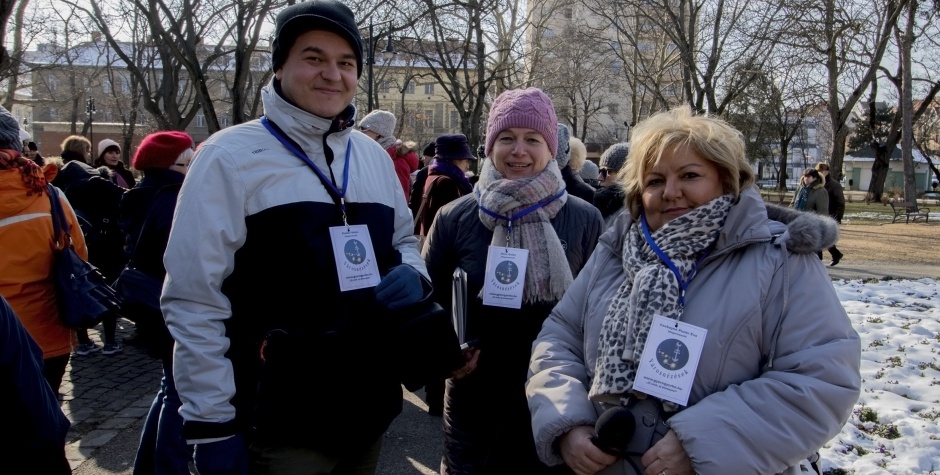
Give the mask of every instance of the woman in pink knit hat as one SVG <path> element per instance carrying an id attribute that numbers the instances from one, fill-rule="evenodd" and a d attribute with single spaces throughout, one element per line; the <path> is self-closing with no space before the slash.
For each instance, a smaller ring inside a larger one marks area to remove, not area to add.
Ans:
<path id="1" fill-rule="evenodd" d="M 512 466 L 515 472 L 528 474 L 551 473 L 536 457 L 524 390 L 531 345 L 543 322 L 592 253 L 604 225 L 598 210 L 584 201 L 569 199 L 555 157 L 557 146 L 557 120 L 551 99 L 538 88 L 507 90 L 494 100 L 487 123 L 484 160 L 475 190 L 440 209 L 428 233 L 424 255 L 434 287 L 434 299 L 445 308 L 452 308 L 452 280 L 456 269 L 466 271 L 465 340 L 471 344 L 467 352 L 468 363 L 447 382 L 444 413 L 444 450 L 441 474 L 499 473 Z"/>

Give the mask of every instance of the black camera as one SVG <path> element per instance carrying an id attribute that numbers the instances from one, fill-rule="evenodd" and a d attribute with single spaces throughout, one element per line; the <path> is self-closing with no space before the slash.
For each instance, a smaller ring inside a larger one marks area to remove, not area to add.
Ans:
<path id="1" fill-rule="evenodd" d="M 597 436 L 592 439 L 593 443 L 602 450 L 610 454 L 626 459 L 638 472 L 642 474 L 642 465 L 639 461 L 643 454 L 657 442 L 663 438 L 670 428 L 666 423 L 667 415 L 658 399 L 650 397 L 642 399 L 631 397 L 626 406 L 615 406 L 602 413 L 595 425 Z"/>

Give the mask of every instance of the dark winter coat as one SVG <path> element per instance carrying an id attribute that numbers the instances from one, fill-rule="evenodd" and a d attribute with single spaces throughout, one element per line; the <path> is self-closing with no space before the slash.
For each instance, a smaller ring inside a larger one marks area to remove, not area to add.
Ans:
<path id="1" fill-rule="evenodd" d="M 561 173 L 566 185 L 566 191 L 571 195 L 576 196 L 592 204 L 595 194 L 595 189 L 586 183 L 579 175 L 574 173 L 569 165 L 567 165 L 561 169 Z"/>
<path id="2" fill-rule="evenodd" d="M 446 309 L 451 309 L 452 274 L 458 266 L 467 272 L 468 287 L 467 340 L 476 340 L 481 351 L 477 366 L 472 375 L 461 380 L 448 382 L 445 407 L 445 473 L 501 473 L 511 466 L 519 473 L 538 473 L 546 470 L 535 455 L 530 418 L 526 405 L 524 387 L 532 342 L 555 303 L 523 304 L 519 310 L 485 306 L 479 296 L 483 286 L 487 253 L 493 234 L 480 220 L 476 197 L 472 193 L 440 208 L 427 239 L 425 257 L 434 288 L 433 298 Z M 569 199 L 551 222 L 563 246 L 573 277 L 577 275 L 592 253 L 603 228 L 602 220 L 597 209 L 580 199 Z M 464 441 L 470 440 L 475 449 L 470 451 Z"/>
<path id="3" fill-rule="evenodd" d="M 827 176 L 825 182 L 825 188 L 829 197 L 829 215 L 838 222 L 841 223 L 844 216 L 845 208 L 845 198 L 841 184 L 830 176 Z"/>
<path id="4" fill-rule="evenodd" d="M 84 162 L 79 154 L 67 151 L 62 153 L 62 158 L 65 163 L 52 183 L 63 191 L 76 213 L 87 222 L 83 227 L 89 254 L 89 262 L 97 267 L 109 281 L 114 280 L 125 265 L 124 252 L 124 235 L 119 226 L 118 210 L 119 204 L 125 190 L 112 182 L 107 168 L 96 169 Z"/>

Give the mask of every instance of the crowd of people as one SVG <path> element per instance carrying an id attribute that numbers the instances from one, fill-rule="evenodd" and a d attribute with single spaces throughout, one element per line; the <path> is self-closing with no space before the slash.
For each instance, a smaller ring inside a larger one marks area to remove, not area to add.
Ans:
<path id="1" fill-rule="evenodd" d="M 202 474 L 372 474 L 377 467 L 383 434 L 402 409 L 405 352 L 428 361 L 421 380 L 430 414 L 442 417 L 441 473 L 607 474 L 782 473 L 794 470 L 842 428 L 859 394 L 860 344 L 819 260 L 826 249 L 836 266 L 843 255 L 835 246 L 845 201 L 825 162 L 806 172 L 790 209 L 763 203 L 739 133 L 720 119 L 681 107 L 653 115 L 633 128 L 630 142 L 616 143 L 591 160 L 584 143 L 559 122 L 550 96 L 536 87 L 499 93 L 490 106 L 482 152 L 474 153 L 464 134 L 444 134 L 423 146 L 401 138 L 396 115 L 381 109 L 362 115 L 352 103 L 363 68 L 362 41 L 354 12 L 337 0 L 313 0 L 288 6 L 277 15 L 272 49 L 273 77 L 262 91 L 263 117 L 224 129 L 197 146 L 185 132 L 161 131 L 145 136 L 126 165 L 124 150 L 132 145 L 105 138 L 95 146 L 79 134 L 63 140 L 60 157 L 40 157 L 8 111 L 0 109 L 0 330 L 4 382 L 30 431 L 22 453 L 46 454 L 50 473 L 62 472 L 65 421 L 54 400 L 71 357 L 122 352 L 114 333 L 118 318 L 129 319 L 163 370 L 139 443 L 133 473 L 187 474 L 191 461 Z M 74 248 L 112 282 L 129 266 L 163 282 L 160 309 L 129 305 L 102 321 L 101 348 L 82 330 L 61 324 L 50 274 L 54 246 L 47 182 L 60 188 Z M 389 346 L 404 334 L 422 349 Z"/>

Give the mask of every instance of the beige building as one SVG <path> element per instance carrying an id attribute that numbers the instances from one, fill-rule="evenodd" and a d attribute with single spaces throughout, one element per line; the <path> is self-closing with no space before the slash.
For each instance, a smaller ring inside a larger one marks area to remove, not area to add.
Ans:
<path id="1" fill-rule="evenodd" d="M 63 138 L 74 133 L 88 137 L 96 145 L 101 139 L 110 138 L 123 144 L 126 136 L 132 145 L 125 152 L 128 162 L 141 138 L 159 128 L 150 111 L 139 105 L 133 110 L 135 87 L 126 66 L 103 41 L 90 41 L 64 52 L 52 45 L 44 45 L 26 55 L 28 71 L 20 80 L 27 85 L 16 95 L 17 103 L 12 112 L 19 117 L 43 156 L 58 156 Z M 392 111 L 399 119 L 397 134 L 403 140 L 416 142 L 418 151 L 440 134 L 460 132 L 460 122 L 458 114 L 441 87 L 431 75 L 428 67 L 415 57 L 399 52 L 387 58 L 377 56 L 372 68 L 375 94 L 375 107 Z M 176 90 L 180 108 L 193 114 L 186 130 L 198 144 L 210 135 L 205 114 L 199 109 L 193 109 L 196 99 L 190 79 L 182 71 Z M 210 72 L 211 84 L 206 84 L 222 128 L 235 124 L 226 80 L 229 72 L 221 65 Z M 270 79 L 270 59 L 268 50 L 258 50 L 252 68 L 252 79 L 259 88 Z M 365 70 L 359 82 L 359 90 L 354 101 L 361 117 L 368 113 L 367 98 L 369 75 Z M 162 70 L 157 62 L 147 69 L 156 84 L 160 82 Z"/>

